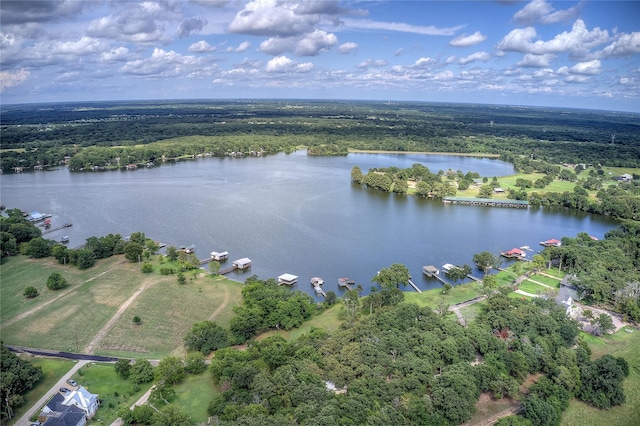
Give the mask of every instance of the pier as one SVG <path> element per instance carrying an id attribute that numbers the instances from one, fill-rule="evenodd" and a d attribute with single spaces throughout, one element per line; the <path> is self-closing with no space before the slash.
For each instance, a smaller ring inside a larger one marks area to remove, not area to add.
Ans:
<path id="1" fill-rule="evenodd" d="M 440 276 L 440 272 L 439 269 L 432 265 L 425 265 L 427 266 L 423 266 L 422 270 L 424 275 L 430 278 L 434 278 L 436 279 L 443 284 L 443 285 L 448 283 Z"/>
<path id="2" fill-rule="evenodd" d="M 457 204 L 477 206 L 502 207 L 519 208 L 529 208 L 529 202 L 522 200 L 514 200 L 496 199 L 484 198 L 462 197 L 443 197 L 443 203 L 448 204 Z"/>
<path id="3" fill-rule="evenodd" d="M 478 278 L 473 276 L 470 274 L 468 274 L 467 277 L 476 282 L 480 282 L 482 280 Z"/>
<path id="4" fill-rule="evenodd" d="M 411 279 L 409 279 L 408 282 L 418 293 L 422 293 L 422 291 L 413 283 Z"/>
<path id="5" fill-rule="evenodd" d="M 344 277 L 342 278 L 338 278 L 338 283 L 339 287 L 342 287 L 347 289 L 348 290 L 352 290 L 352 288 L 351 286 L 355 284 L 355 281 L 349 278 Z"/>
<path id="6" fill-rule="evenodd" d="M 238 269 L 236 265 L 233 265 L 229 267 L 223 269 L 218 272 L 219 275 L 225 275 L 230 273 Z M 210 259 L 209 260 L 210 262 Z"/>
<path id="7" fill-rule="evenodd" d="M 51 228 L 47 229 L 42 232 L 43 235 L 53 232 L 61 230 L 68 227 L 70 227 L 73 225 L 70 223 L 64 223 L 63 225 L 53 228 Z"/>

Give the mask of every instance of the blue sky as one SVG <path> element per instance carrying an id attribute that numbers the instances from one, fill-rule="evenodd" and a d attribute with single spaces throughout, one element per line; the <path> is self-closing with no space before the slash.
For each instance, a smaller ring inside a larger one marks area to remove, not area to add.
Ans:
<path id="1" fill-rule="evenodd" d="M 377 1 L 201 0 L 139 1 L 119 0 L 15 1 L 0 1 L 0 94 L 2 103 L 145 99 L 260 98 L 363 99 L 485 103 L 589 108 L 640 112 L 640 1 Z"/>

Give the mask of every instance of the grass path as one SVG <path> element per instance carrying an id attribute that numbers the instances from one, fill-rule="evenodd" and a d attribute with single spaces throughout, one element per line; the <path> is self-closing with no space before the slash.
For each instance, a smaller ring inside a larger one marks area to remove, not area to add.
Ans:
<path id="1" fill-rule="evenodd" d="M 131 304 L 145 290 L 159 281 L 156 280 L 148 280 L 143 282 L 142 286 L 135 291 L 118 309 L 117 311 L 98 332 L 84 350 L 84 353 L 89 354 L 93 354 L 95 347 L 101 342 L 104 337 L 112 328 L 116 322 L 118 320 Z"/>
<path id="2" fill-rule="evenodd" d="M 115 270 L 120 264 L 124 262 L 124 259 L 113 265 L 113 267 L 96 275 L 77 285 L 69 288 L 61 292 L 55 297 L 18 315 L 8 320 L 3 322 L 2 328 L 9 326 L 23 319 L 28 317 L 60 299 L 78 288 L 102 276 Z"/>
<path id="3" fill-rule="evenodd" d="M 226 307 L 230 299 L 230 294 L 228 289 L 227 286 L 223 286 L 224 288 L 224 299 L 222 304 L 213 312 L 209 318 L 209 321 L 211 321 L 217 317 Z"/>

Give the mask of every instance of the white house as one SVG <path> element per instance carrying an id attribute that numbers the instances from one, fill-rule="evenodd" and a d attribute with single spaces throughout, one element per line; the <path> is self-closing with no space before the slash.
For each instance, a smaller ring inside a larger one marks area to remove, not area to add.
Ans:
<path id="1" fill-rule="evenodd" d="M 81 386 L 67 394 L 62 404 L 69 406 L 75 406 L 83 410 L 86 414 L 87 419 L 91 419 L 95 414 L 99 406 L 98 395 L 90 393 L 86 388 Z"/>

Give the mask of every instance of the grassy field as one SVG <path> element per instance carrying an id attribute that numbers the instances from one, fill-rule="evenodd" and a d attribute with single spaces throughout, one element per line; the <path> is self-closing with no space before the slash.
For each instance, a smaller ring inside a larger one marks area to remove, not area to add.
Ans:
<path id="1" fill-rule="evenodd" d="M 551 287 L 558 288 L 559 288 L 560 284 L 560 280 L 537 274 L 534 274 L 529 278 L 537 282 L 545 284 Z"/>
<path id="2" fill-rule="evenodd" d="M 322 328 L 326 330 L 330 333 L 338 329 L 342 321 L 340 318 L 340 313 L 342 310 L 342 304 L 339 302 L 329 309 L 305 322 L 299 327 L 292 330 L 271 330 L 261 334 L 255 339 L 261 340 L 270 336 L 278 335 L 289 341 L 295 340 L 302 335 L 310 332 L 314 328 Z"/>
<path id="3" fill-rule="evenodd" d="M 208 417 L 207 408 L 214 394 L 218 394 L 219 390 L 214 384 L 211 376 L 208 371 L 195 375 L 187 375 L 182 382 L 174 386 L 175 392 L 175 398 L 172 402 L 191 415 L 192 424 L 206 424 Z"/>
<path id="4" fill-rule="evenodd" d="M 24 257 L 11 258 L 2 265 L 1 312 L 3 341 L 10 344 L 68 351 L 84 351 L 92 342 L 94 353 L 130 357 L 158 358 L 170 354 L 180 354 L 182 350 L 182 338 L 195 322 L 214 319 L 224 326 L 228 325 L 234 306 L 241 302 L 241 283 L 201 273 L 189 274 L 185 285 L 178 285 L 176 275 L 163 276 L 157 273 L 141 274 L 137 264 L 128 262 L 120 255 L 99 261 L 94 268 L 81 271 L 74 267 L 60 265 L 52 259 L 31 259 Z M 54 271 L 59 271 L 68 281 L 70 286 L 56 292 L 48 290 L 45 285 L 47 277 Z M 21 292 L 28 284 L 39 288 L 40 295 L 34 299 L 25 299 Z M 143 320 L 140 325 L 133 325 L 133 316 L 138 316 Z M 125 310 L 117 311 L 128 302 Z"/>
<path id="5" fill-rule="evenodd" d="M 117 411 L 121 408 L 128 408 L 136 402 L 150 387 L 151 383 L 144 384 L 136 386 L 131 382 L 120 377 L 116 372 L 112 364 L 90 363 L 81 368 L 73 377 L 76 382 L 88 389 L 91 393 L 98 394 L 101 401 L 101 405 L 91 423 L 99 423 L 109 425 L 117 418 Z"/>
<path id="6" fill-rule="evenodd" d="M 60 378 L 72 368 L 74 361 L 60 359 L 36 357 L 28 355 L 21 355 L 21 358 L 27 360 L 35 366 L 41 366 L 44 376 L 33 388 L 23 394 L 24 400 L 24 404 L 14 411 L 14 421 L 7 423 L 12 426 L 17 419 L 27 412 L 37 400 L 43 396 Z"/>
<path id="7" fill-rule="evenodd" d="M 598 338 L 587 334 L 583 334 L 593 352 L 592 360 L 606 354 L 610 354 L 617 357 L 623 356 L 629 364 L 630 374 L 625 380 L 623 385 L 626 398 L 625 404 L 608 410 L 599 410 L 576 400 L 571 401 L 569 407 L 564 413 L 562 419 L 562 425 L 571 426 L 597 425 L 618 426 L 634 426 L 639 424 L 640 414 L 640 331 L 636 330 L 631 334 L 622 329 L 612 335 Z"/>

